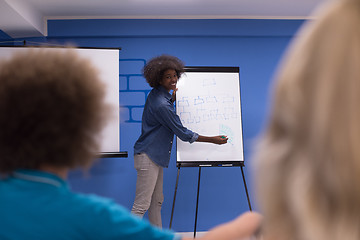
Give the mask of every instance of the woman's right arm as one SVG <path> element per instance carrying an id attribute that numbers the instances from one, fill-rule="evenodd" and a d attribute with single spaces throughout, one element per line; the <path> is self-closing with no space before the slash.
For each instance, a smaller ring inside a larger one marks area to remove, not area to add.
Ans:
<path id="1" fill-rule="evenodd" d="M 179 117 L 176 113 L 174 109 L 173 109 L 169 106 L 160 106 L 157 110 L 156 114 L 154 115 L 157 120 L 163 125 L 166 126 L 174 132 L 176 136 L 180 138 L 183 141 L 187 141 L 192 142 L 191 139 L 194 135 L 194 133 L 190 130 L 183 126 Z M 219 145 L 227 143 L 228 138 L 227 137 L 223 135 L 215 136 L 206 136 L 198 135 L 198 137 L 196 141 L 195 139 L 192 141 L 202 142 L 206 142 L 210 143 L 219 144 Z"/>
<path id="2" fill-rule="evenodd" d="M 210 143 L 219 144 L 219 145 L 227 143 L 228 138 L 227 137 L 223 135 L 215 136 L 205 136 L 199 135 L 198 140 L 197 138 L 196 142 L 206 142 Z"/>

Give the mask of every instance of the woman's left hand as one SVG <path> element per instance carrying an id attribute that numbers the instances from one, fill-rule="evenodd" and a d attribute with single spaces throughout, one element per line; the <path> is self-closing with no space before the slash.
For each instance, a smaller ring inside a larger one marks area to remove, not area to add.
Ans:
<path id="1" fill-rule="evenodd" d="M 172 102 L 175 102 L 176 100 L 176 92 L 178 89 L 177 87 L 174 91 L 173 89 L 172 96 Z"/>

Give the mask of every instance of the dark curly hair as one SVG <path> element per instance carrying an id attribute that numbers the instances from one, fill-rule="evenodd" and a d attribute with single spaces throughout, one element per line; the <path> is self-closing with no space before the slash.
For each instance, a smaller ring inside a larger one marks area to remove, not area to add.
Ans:
<path id="1" fill-rule="evenodd" d="M 8 173 L 18 169 L 39 169 L 44 166 L 71 168 L 81 166 L 89 166 L 99 149 L 98 134 L 102 128 L 109 113 L 109 106 L 104 103 L 105 90 L 103 83 L 99 80 L 97 72 L 88 61 L 79 57 L 72 51 L 68 49 L 64 51 L 38 49 L 34 50 L 28 50 L 0 63 L 0 173 Z"/>
<path id="2" fill-rule="evenodd" d="M 184 64 L 181 60 L 176 57 L 168 55 L 160 55 L 162 56 L 155 57 L 149 60 L 147 64 L 144 67 L 142 71 L 143 75 L 150 86 L 154 88 L 160 86 L 160 83 L 163 77 L 164 72 L 167 70 L 172 69 L 176 71 L 178 77 L 179 79 L 184 72 Z"/>

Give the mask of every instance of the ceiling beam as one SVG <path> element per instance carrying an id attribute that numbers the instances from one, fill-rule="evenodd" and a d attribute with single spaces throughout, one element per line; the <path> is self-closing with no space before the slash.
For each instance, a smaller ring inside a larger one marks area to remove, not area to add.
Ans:
<path id="1" fill-rule="evenodd" d="M 11 37 L 14 38 L 33 37 L 37 37 L 44 36 L 45 30 L 43 18 L 42 14 L 31 5 L 26 2 L 26 0 L 0 0 L 0 29 Z"/>

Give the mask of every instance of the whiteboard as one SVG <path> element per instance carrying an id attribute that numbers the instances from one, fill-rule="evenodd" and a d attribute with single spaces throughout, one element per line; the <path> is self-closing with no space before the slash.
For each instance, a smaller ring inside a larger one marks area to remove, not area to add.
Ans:
<path id="1" fill-rule="evenodd" d="M 244 162 L 243 146 L 242 123 L 240 95 L 239 67 L 186 67 L 186 71 L 179 80 L 177 86 L 178 90 L 176 94 L 176 112 L 180 118 L 183 125 L 187 128 L 201 135 L 207 136 L 226 135 L 229 141 L 223 145 L 217 145 L 209 143 L 204 143 L 196 142 L 192 143 L 184 142 L 177 138 L 177 164 L 186 164 L 204 166 L 212 166 L 239 165 Z"/>
<path id="2" fill-rule="evenodd" d="M 106 93 L 105 101 L 112 106 L 112 116 L 103 130 L 99 140 L 101 144 L 101 152 L 120 152 L 120 127 L 119 104 L 119 49 L 82 48 L 75 48 L 74 50 L 82 57 L 89 59 L 98 70 L 100 79 L 105 83 Z M 10 58 L 15 52 L 23 51 L 31 49 L 35 50 L 40 48 L 22 47 L 12 47 L 0 47 L 0 59 Z M 69 48 L 54 48 L 52 47 L 48 50 L 57 51 L 65 51 Z"/>

